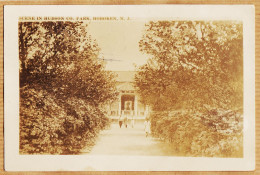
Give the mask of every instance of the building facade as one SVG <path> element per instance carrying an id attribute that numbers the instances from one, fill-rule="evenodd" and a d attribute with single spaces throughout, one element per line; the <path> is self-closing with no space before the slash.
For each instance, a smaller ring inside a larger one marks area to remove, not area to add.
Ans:
<path id="1" fill-rule="evenodd" d="M 134 86 L 134 77 L 136 72 L 132 71 L 116 71 L 114 72 L 117 76 L 116 79 L 117 83 L 116 85 L 119 92 L 118 98 L 116 101 L 109 105 L 109 113 L 111 118 L 117 118 L 121 115 L 133 116 L 134 118 L 139 119 L 137 118 L 143 119 L 148 113 L 148 106 L 142 103 L 141 102 L 138 94 Z"/>

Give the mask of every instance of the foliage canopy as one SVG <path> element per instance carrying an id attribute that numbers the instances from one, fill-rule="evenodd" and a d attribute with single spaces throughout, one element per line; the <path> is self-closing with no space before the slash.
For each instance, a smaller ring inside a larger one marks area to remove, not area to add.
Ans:
<path id="1" fill-rule="evenodd" d="M 137 87 L 144 102 L 152 106 L 154 110 L 166 110 L 183 108 L 194 110 L 203 110 L 206 108 L 216 107 L 225 109 L 242 108 L 243 96 L 243 46 L 242 23 L 235 21 L 151 21 L 146 27 L 143 37 L 139 42 L 140 50 L 145 53 L 151 56 L 147 63 L 139 68 L 139 72 L 135 78 Z"/>

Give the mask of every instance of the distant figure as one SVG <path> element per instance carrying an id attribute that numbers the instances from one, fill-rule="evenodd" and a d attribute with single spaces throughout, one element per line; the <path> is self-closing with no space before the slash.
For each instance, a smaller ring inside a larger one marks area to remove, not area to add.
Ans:
<path id="1" fill-rule="evenodd" d="M 123 120 L 125 127 L 127 128 L 128 119 L 126 115 L 124 115 Z"/>
<path id="2" fill-rule="evenodd" d="M 135 120 L 134 121 L 134 116 L 132 116 L 131 120 L 131 124 L 132 128 L 134 128 Z"/>
<path id="3" fill-rule="evenodd" d="M 119 125 L 121 129 L 123 122 L 123 118 L 120 114 L 119 119 Z"/>
<path id="4" fill-rule="evenodd" d="M 145 128 L 144 128 L 146 136 L 147 138 L 150 133 L 150 122 L 147 118 L 144 123 Z"/>

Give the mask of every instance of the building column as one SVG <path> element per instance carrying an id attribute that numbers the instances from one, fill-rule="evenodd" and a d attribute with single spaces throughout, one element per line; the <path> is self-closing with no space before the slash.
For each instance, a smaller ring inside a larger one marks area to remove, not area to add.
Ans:
<path id="1" fill-rule="evenodd" d="M 135 114 L 133 115 L 137 116 L 138 114 L 138 98 L 136 94 L 135 96 L 134 106 Z"/>
<path id="2" fill-rule="evenodd" d="M 119 117 L 121 114 L 121 94 L 119 94 L 119 99 L 118 112 Z"/>

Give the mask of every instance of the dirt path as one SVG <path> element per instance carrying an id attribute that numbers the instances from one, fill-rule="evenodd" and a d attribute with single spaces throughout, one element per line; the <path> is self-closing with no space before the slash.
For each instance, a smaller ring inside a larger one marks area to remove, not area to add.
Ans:
<path id="1" fill-rule="evenodd" d="M 113 123 L 110 129 L 102 131 L 98 139 L 96 144 L 92 150 L 89 154 L 94 155 L 101 155 L 99 154 L 108 155 L 139 155 L 150 156 L 148 155 L 155 156 L 168 156 L 172 154 L 169 150 L 169 145 L 166 144 L 149 136 L 147 138 L 145 135 L 143 123 L 139 123 L 135 124 L 134 128 L 129 127 L 125 128 L 123 125 L 121 129 L 117 123 Z M 82 154 L 87 154 L 83 150 Z"/>

